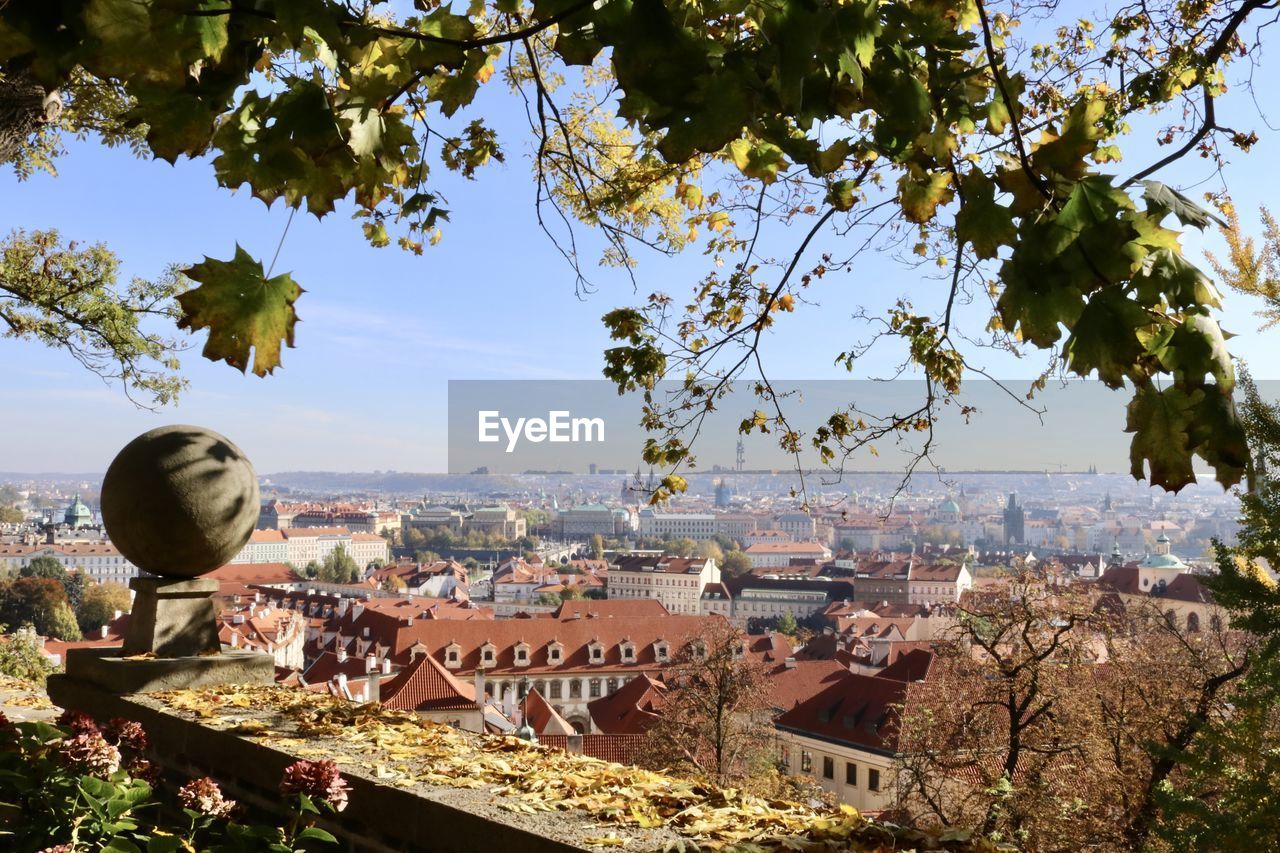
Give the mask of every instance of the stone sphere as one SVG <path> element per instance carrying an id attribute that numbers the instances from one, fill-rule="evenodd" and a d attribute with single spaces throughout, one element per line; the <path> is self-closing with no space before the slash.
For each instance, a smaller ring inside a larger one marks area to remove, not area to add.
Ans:
<path id="1" fill-rule="evenodd" d="M 175 578 L 194 578 L 227 563 L 244 547 L 257 523 L 260 509 L 260 493 L 254 468 L 241 450 L 224 436 L 198 426 L 172 425 L 153 429 L 135 438 L 118 453 L 106 472 L 101 493 L 102 518 L 113 543 L 126 558 L 145 572 Z"/>

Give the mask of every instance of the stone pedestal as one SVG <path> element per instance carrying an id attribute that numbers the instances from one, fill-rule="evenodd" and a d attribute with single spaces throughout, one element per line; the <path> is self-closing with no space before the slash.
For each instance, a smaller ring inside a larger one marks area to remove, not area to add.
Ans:
<path id="1" fill-rule="evenodd" d="M 220 650 L 217 628 L 217 610 L 213 597 L 219 590 L 218 581 L 210 579 L 176 579 L 152 577 L 138 577 L 130 580 L 130 586 L 136 593 L 121 653 L 123 657 L 150 654 L 163 658 L 175 658 L 217 654 Z"/>

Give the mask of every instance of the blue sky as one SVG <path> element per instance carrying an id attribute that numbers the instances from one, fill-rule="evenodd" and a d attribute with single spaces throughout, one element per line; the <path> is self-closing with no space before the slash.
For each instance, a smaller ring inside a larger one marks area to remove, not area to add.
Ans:
<path id="1" fill-rule="evenodd" d="M 508 161 L 484 168 L 472 184 L 441 172 L 438 180 L 453 212 L 441 243 L 418 258 L 394 248 L 372 249 L 343 207 L 321 222 L 300 212 L 291 227 L 275 270 L 291 272 L 307 291 L 298 304 L 297 348 L 284 352 L 284 367 L 262 380 L 199 357 L 204 333 L 188 338 L 194 346 L 182 360 L 192 387 L 177 405 L 158 413 L 136 410 L 121 392 L 80 369 L 69 357 L 33 344 L 0 339 L 0 359 L 10 404 L 0 434 L 0 471 L 103 471 L 117 449 L 136 434 L 165 422 L 197 423 L 219 430 L 240 444 L 262 472 L 298 469 L 427 471 L 445 469 L 447 380 L 599 378 L 607 337 L 599 319 L 606 311 L 661 289 L 683 298 L 706 270 L 706 260 L 697 249 L 676 260 L 642 256 L 636 291 L 622 273 L 601 270 L 596 293 L 578 298 L 567 265 L 535 224 L 529 138 L 521 103 L 494 79 L 478 106 L 501 133 Z M 151 162 L 89 142 L 71 143 L 55 177 L 40 174 L 25 182 L 0 174 L 0 230 L 57 228 L 68 239 L 105 242 L 123 258 L 125 275 L 157 276 L 167 264 L 230 257 L 237 241 L 256 257 L 271 259 L 289 212 L 218 188 L 208 161 Z M 766 356 L 773 376 L 800 379 L 842 378 L 831 359 L 859 336 L 848 317 L 860 304 L 874 310 L 910 294 L 922 309 L 935 305 L 943 287 L 888 256 L 873 256 L 850 275 L 830 276 L 811 296 L 821 304 L 798 311 L 771 335 Z M 1270 135 L 1258 110 L 1280 117 L 1280 94 L 1258 103 L 1241 92 L 1219 104 L 1220 120 L 1240 129 L 1256 128 L 1262 139 L 1249 156 L 1236 153 L 1226 177 L 1246 222 L 1266 199 L 1280 140 Z M 1259 337 L 1249 303 L 1230 295 L 1222 325 L 1238 334 L 1232 349 L 1250 360 L 1259 379 L 1280 376 L 1271 364 L 1277 332 Z M 1204 161 L 1192 160 L 1169 174 L 1196 195 L 1219 185 Z M 987 365 L 998 378 L 1025 378 L 1036 375 L 1045 362 L 1037 357 L 1024 362 L 994 357 Z M 1135 139 L 1118 171 L 1126 174 L 1163 152 Z M 872 358 L 860 376 L 883 374 L 891 361 Z M 1190 255 L 1198 257 L 1205 240 L 1192 236 Z M 1254 80 L 1259 92 L 1276 91 L 1261 75 Z M 980 329 L 986 320 L 970 310 L 969 324 Z"/>

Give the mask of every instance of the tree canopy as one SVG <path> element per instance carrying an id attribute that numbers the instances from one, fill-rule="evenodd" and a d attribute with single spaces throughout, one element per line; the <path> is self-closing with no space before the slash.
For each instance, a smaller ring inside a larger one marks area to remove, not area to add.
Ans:
<path id="1" fill-rule="evenodd" d="M 1213 282 L 1184 255 L 1180 227 L 1207 228 L 1215 216 L 1157 178 L 1185 155 L 1221 158 L 1220 145 L 1248 150 L 1256 135 L 1219 124 L 1215 104 L 1229 93 L 1229 63 L 1255 61 L 1251 48 L 1275 13 L 1267 0 L 1118 2 L 1097 22 L 1073 19 L 1064 4 L 984 0 L 880 0 L 678 3 L 673 0 L 475 0 L 468 6 L 417 0 L 408 15 L 383 0 L 54 0 L 0 8 L 0 98 L 8 101 L 0 142 L 23 134 L 27 146 L 0 145 L 0 155 L 27 170 L 51 164 L 58 131 L 97 131 L 108 144 L 131 143 L 164 160 L 210 156 L 219 184 L 322 217 L 347 198 L 369 243 L 423 253 L 449 221 L 432 170 L 447 169 L 472 178 L 504 149 L 473 101 L 494 76 L 525 95 L 534 136 L 540 222 L 543 204 L 605 236 L 603 262 L 631 269 L 645 250 L 672 253 L 700 245 L 710 264 L 689 295 L 661 292 L 603 317 L 617 345 L 604 352 L 604 374 L 621 388 L 646 391 L 647 461 L 670 470 L 655 500 L 684 487 L 676 468 L 693 464 L 689 437 L 734 380 L 749 378 L 762 407 L 742 420 L 742 431 L 769 431 L 787 451 L 809 445 L 836 467 L 852 452 L 907 433 L 929 437 L 939 405 L 957 404 L 965 377 L 981 372 L 976 347 L 1050 352 L 1039 386 L 1055 375 L 1089 376 L 1130 392 L 1131 472 L 1174 491 L 1195 480 L 1192 457 L 1202 458 L 1225 486 L 1242 479 L 1249 455 L 1232 397 L 1235 381 Z M 869 336 L 831 355 L 851 371 L 870 346 L 894 341 L 926 388 L 918 409 L 868 414 L 842 409 L 808 433 L 789 422 L 760 352 L 768 333 L 867 251 L 906 249 L 943 276 L 942 300 L 928 307 L 903 300 L 890 312 L 860 318 Z M 174 294 L 179 327 L 209 331 L 203 355 L 265 376 L 292 342 L 303 287 L 237 246 L 185 268 L 195 287 Z M 1156 133 L 1169 152 L 1153 163 L 1120 166 L 1134 128 L 1149 115 L 1168 124 Z M 991 304 L 985 329 L 962 329 L 957 306 L 974 300 Z M 573 231 L 558 241 L 581 286 L 588 280 Z M 663 377 L 683 382 L 675 400 L 653 393 Z"/>

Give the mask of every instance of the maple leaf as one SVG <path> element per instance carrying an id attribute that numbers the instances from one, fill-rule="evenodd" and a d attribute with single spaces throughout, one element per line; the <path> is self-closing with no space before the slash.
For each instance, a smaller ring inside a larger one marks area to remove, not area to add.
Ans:
<path id="1" fill-rule="evenodd" d="M 244 372 L 249 368 L 250 350 L 254 350 L 252 370 L 257 377 L 267 375 L 280 365 L 281 341 L 294 347 L 294 328 L 298 318 L 293 304 L 304 291 L 287 273 L 267 279 L 261 264 L 237 244 L 234 260 L 221 261 L 210 258 L 185 270 L 184 274 L 201 285 L 177 297 L 183 312 L 178 327 L 194 331 L 209 328 L 209 337 L 201 353 L 210 360 L 222 360 Z"/>

